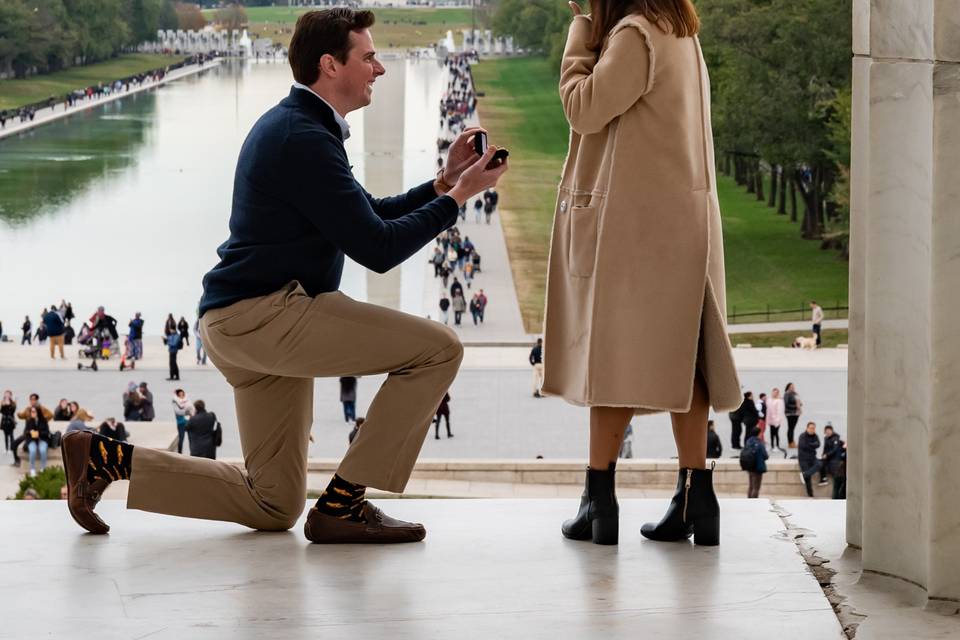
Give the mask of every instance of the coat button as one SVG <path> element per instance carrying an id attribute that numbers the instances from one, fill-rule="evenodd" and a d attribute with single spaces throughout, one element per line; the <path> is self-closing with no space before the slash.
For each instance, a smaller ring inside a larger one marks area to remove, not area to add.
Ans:
<path id="1" fill-rule="evenodd" d="M 560 204 L 560 211 L 561 213 L 565 213 L 567 209 L 567 202 L 566 200 L 562 200 Z"/>

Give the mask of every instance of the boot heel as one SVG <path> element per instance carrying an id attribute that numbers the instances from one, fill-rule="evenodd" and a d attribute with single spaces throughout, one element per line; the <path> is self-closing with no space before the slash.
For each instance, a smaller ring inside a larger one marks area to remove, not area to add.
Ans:
<path id="1" fill-rule="evenodd" d="M 694 545 L 707 546 L 715 546 L 719 545 L 720 531 L 720 520 L 719 515 L 712 517 L 706 517 L 693 521 L 694 541 Z"/>
<path id="2" fill-rule="evenodd" d="M 592 528 L 592 542 L 596 544 L 607 545 L 614 545 L 618 544 L 619 520 L 617 516 L 609 517 L 594 518 L 591 524 Z"/>

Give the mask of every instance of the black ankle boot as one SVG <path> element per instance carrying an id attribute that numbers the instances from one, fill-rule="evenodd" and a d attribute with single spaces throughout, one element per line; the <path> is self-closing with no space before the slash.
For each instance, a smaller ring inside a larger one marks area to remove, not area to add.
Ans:
<path id="1" fill-rule="evenodd" d="M 597 544 L 613 545 L 618 543 L 619 509 L 615 493 L 615 462 L 606 470 L 587 469 L 585 488 L 577 516 L 573 519 L 565 521 L 562 526 L 562 533 L 567 538 L 577 540 L 591 540 Z"/>
<path id="2" fill-rule="evenodd" d="M 677 490 L 671 501 L 666 514 L 659 524 L 646 523 L 641 529 L 641 534 L 648 539 L 659 541 L 677 541 L 686 539 L 693 535 L 695 544 L 710 546 L 719 545 L 719 504 L 712 485 L 712 470 L 687 469 L 681 468 L 679 472 Z"/>

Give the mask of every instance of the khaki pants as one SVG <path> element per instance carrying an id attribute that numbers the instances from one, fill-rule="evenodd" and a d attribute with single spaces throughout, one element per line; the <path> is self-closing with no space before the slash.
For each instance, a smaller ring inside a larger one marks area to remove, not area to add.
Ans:
<path id="1" fill-rule="evenodd" d="M 541 362 L 533 365 L 533 389 L 534 393 L 540 393 L 544 379 L 544 366 Z"/>
<path id="2" fill-rule="evenodd" d="M 60 357 L 65 359 L 64 352 L 64 338 L 63 334 L 58 336 L 51 336 L 49 339 L 50 357 L 55 359 L 55 347 L 59 347 Z"/>
<path id="3" fill-rule="evenodd" d="M 206 312 L 201 320 L 200 333 L 209 357 L 234 388 L 237 418 L 246 471 L 221 462 L 140 447 L 134 448 L 128 507 L 158 513 L 235 522 L 261 530 L 287 530 L 297 521 L 305 501 L 308 440 L 313 419 L 314 378 L 390 374 L 370 405 L 365 422 L 336 472 L 347 481 L 394 492 L 404 489 L 440 401 L 455 377 L 464 351 L 456 335 L 443 325 L 396 311 L 354 301 L 338 291 L 309 298 L 299 284 L 294 281 L 279 292 Z"/>

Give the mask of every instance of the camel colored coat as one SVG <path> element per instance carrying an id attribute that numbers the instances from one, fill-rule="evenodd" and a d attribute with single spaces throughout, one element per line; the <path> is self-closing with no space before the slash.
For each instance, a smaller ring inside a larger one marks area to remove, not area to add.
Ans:
<path id="1" fill-rule="evenodd" d="M 725 324 L 725 281 L 721 220 L 716 192 L 708 75 L 697 37 L 680 39 L 665 33 L 641 16 L 631 14 L 613 28 L 599 59 L 585 47 L 591 27 L 589 16 L 576 17 L 571 25 L 562 63 L 560 94 L 571 129 L 569 149 L 558 193 L 549 263 L 544 338 L 545 392 L 579 405 L 633 407 L 639 414 L 690 410 L 696 367 L 702 371 L 714 410 L 720 412 L 736 409 L 743 400 Z"/>

